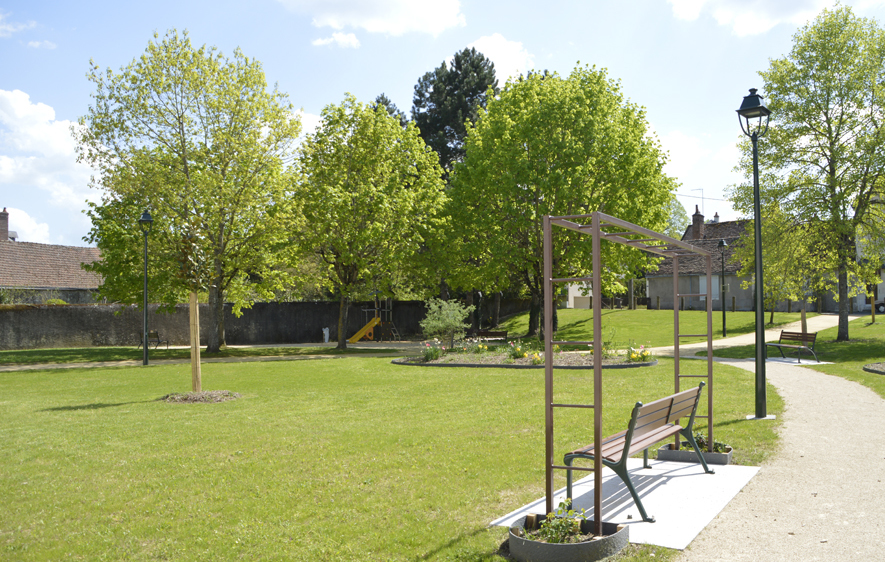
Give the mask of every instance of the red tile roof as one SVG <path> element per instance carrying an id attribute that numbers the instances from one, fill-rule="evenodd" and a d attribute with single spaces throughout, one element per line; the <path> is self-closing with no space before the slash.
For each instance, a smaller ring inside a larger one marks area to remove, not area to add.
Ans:
<path id="1" fill-rule="evenodd" d="M 80 267 L 80 263 L 90 263 L 100 259 L 100 253 L 97 248 L 79 247 L 8 241 L 0 241 L 0 287 L 74 289 L 97 289 L 100 283 L 100 277 L 93 273 L 85 271 Z"/>
<path id="2" fill-rule="evenodd" d="M 721 269 L 721 255 L 718 245 L 719 239 L 724 239 L 728 245 L 725 252 L 725 274 L 736 274 L 742 265 L 733 257 L 735 245 L 748 226 L 749 220 L 738 220 L 725 222 L 705 224 L 703 239 L 697 240 L 691 239 L 693 226 L 689 225 L 684 234 L 682 240 L 711 252 L 713 256 L 713 274 L 718 275 Z M 702 256 L 687 256 L 679 259 L 679 275 L 706 275 L 706 259 Z M 672 276 L 673 272 L 673 260 L 668 258 L 660 261 L 658 271 L 648 275 L 649 277 Z"/>

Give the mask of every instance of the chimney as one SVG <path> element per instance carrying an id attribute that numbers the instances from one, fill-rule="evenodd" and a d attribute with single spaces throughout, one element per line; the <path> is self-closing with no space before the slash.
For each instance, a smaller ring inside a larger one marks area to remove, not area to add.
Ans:
<path id="1" fill-rule="evenodd" d="M 713 223 L 716 224 L 718 224 L 720 220 L 719 217 L 718 213 L 717 211 L 714 215 L 713 219 Z"/>
<path id="2" fill-rule="evenodd" d="M 9 214 L 4 206 L 2 213 L 0 211 L 0 241 L 9 241 L 8 218 Z"/>
<path id="3" fill-rule="evenodd" d="M 693 221 L 692 226 L 692 240 L 698 240 L 703 239 L 704 235 L 704 216 L 700 212 L 696 204 L 696 210 L 692 217 Z"/>

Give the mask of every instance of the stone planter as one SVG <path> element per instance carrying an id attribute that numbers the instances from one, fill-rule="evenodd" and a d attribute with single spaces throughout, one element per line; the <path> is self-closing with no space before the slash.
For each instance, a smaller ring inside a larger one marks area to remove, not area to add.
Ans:
<path id="1" fill-rule="evenodd" d="M 687 442 L 682 442 L 682 448 L 678 450 L 672 449 L 673 444 L 668 444 L 658 449 L 657 459 L 663 461 L 685 462 L 698 463 L 699 461 L 695 452 Z M 724 465 L 730 464 L 733 450 L 730 447 L 726 453 L 713 453 L 702 451 L 702 454 L 707 464 Z"/>
<path id="2" fill-rule="evenodd" d="M 523 562 L 587 562 L 601 560 L 616 554 L 629 543 L 629 526 L 603 522 L 603 538 L 579 543 L 553 544 L 526 539 L 524 535 L 525 518 L 521 518 L 510 530 L 509 535 L 509 543 L 510 555 L 513 559 Z M 588 520 L 582 522 L 581 528 L 584 533 L 592 532 L 594 525 L 593 521 Z M 538 518 L 543 521 L 544 516 Z"/>

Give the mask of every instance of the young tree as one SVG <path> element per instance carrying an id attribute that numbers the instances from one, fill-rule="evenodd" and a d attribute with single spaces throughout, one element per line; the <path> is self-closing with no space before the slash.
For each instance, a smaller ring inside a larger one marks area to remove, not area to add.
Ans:
<path id="1" fill-rule="evenodd" d="M 491 277 L 502 277 L 507 272 L 518 273 L 533 298 L 530 333 L 536 333 L 542 302 L 542 219 L 543 215 L 573 215 L 600 211 L 658 231 L 666 225 L 671 196 L 676 184 L 661 171 L 666 157 L 649 131 L 643 109 L 625 100 L 617 83 L 607 78 L 604 71 L 578 66 L 569 77 L 535 74 L 516 82 L 509 82 L 500 95 L 491 101 L 467 134 L 465 161 L 456 167 L 449 194 L 454 233 L 466 233 L 462 255 Z M 589 272 L 591 244 L 588 237 L 569 231 L 557 230 L 554 239 L 554 277 L 584 276 Z M 646 262 L 642 253 L 617 244 L 603 244 L 605 270 L 601 272 L 608 290 L 624 291 L 620 279 Z"/>
<path id="2" fill-rule="evenodd" d="M 415 126 L 410 122 L 404 130 L 396 118 L 390 115 L 385 107 L 378 105 L 373 109 L 348 94 L 341 105 L 328 105 L 322 112 L 322 121 L 315 134 L 309 135 L 302 146 L 300 160 L 303 179 L 298 188 L 298 199 L 302 201 L 305 224 L 298 235 L 303 248 L 318 254 L 327 265 L 332 285 L 340 298 L 338 330 L 338 348 L 345 350 L 348 301 L 372 280 L 384 295 L 392 292 L 391 281 L 411 269 L 429 231 L 437 226 L 437 214 L 444 200 L 442 174 L 435 155 L 422 141 Z"/>
<path id="3" fill-rule="evenodd" d="M 885 168 L 885 34 L 875 21 L 856 17 L 848 6 L 822 11 L 819 16 L 796 33 L 791 52 L 786 57 L 772 60 L 769 69 L 760 73 L 772 112 L 769 132 L 759 144 L 759 167 L 773 175 L 775 180 L 761 183 L 764 199 L 778 202 L 793 224 L 805 225 L 805 235 L 798 241 L 817 249 L 817 267 L 835 273 L 838 283 L 839 321 L 837 341 L 848 341 L 848 301 L 853 285 L 862 285 L 865 276 L 857 261 L 857 236 L 862 229 L 871 227 L 871 221 L 885 202 L 879 199 Z M 752 185 L 750 181 L 734 188 L 732 196 L 737 208 L 749 213 L 752 208 Z M 741 167 L 752 178 L 750 144 L 745 142 Z"/>
<path id="4" fill-rule="evenodd" d="M 691 222 L 687 213 L 683 205 L 677 199 L 674 194 L 670 200 L 668 206 L 668 214 L 667 223 L 663 231 L 663 233 L 673 238 L 681 239 L 686 229 Z"/>
<path id="5" fill-rule="evenodd" d="M 99 172 L 92 186 L 103 191 L 101 202 L 88 210 L 94 225 L 87 239 L 101 249 L 103 259 L 89 268 L 103 276 L 102 295 L 121 302 L 139 302 L 141 282 L 139 251 L 140 233 L 133 227 L 144 208 L 151 208 L 155 223 L 149 239 L 151 262 L 150 292 L 153 301 L 172 305 L 182 301 L 188 290 L 186 283 L 176 282 L 178 267 L 176 249 L 189 227 L 193 229 L 209 268 L 208 296 L 211 322 L 207 352 L 218 351 L 224 344 L 224 302 L 232 302 L 235 315 L 251 304 L 256 294 L 269 295 L 285 274 L 281 266 L 290 261 L 286 240 L 294 219 L 288 167 L 301 125 L 284 93 L 268 90 L 261 64 L 236 51 L 230 60 L 213 48 L 193 48 L 186 32 L 180 36 L 174 29 L 150 42 L 144 54 L 116 72 L 93 65 L 88 78 L 95 84 L 94 102 L 74 130 L 78 143 L 78 157 Z"/>
<path id="6" fill-rule="evenodd" d="M 421 77 L 414 89 L 412 116 L 426 144 L 438 154 L 440 163 L 446 173 L 450 173 L 455 163 L 461 160 L 464 154 L 463 142 L 467 133 L 466 122 L 473 122 L 479 110 L 487 105 L 489 90 L 497 94 L 498 86 L 493 63 L 473 47 L 456 53 L 450 63 L 443 62 L 439 67 Z"/>

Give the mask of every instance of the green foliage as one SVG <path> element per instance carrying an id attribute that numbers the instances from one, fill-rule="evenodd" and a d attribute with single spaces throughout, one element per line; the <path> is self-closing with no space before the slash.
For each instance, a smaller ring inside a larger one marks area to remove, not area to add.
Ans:
<path id="1" fill-rule="evenodd" d="M 698 431 L 694 436 L 695 441 L 701 451 L 709 451 L 706 435 Z M 712 453 L 727 453 L 731 447 L 731 446 L 725 443 L 714 441 Z"/>
<path id="2" fill-rule="evenodd" d="M 479 109 L 485 107 L 490 95 L 494 96 L 498 90 L 493 63 L 473 47 L 456 53 L 449 65 L 444 61 L 439 67 L 421 77 L 414 89 L 412 116 L 426 144 L 439 155 L 439 162 L 447 173 L 451 172 L 455 163 L 461 161 L 464 155 L 464 140 L 467 134 L 467 124 L 475 121 Z"/>
<path id="3" fill-rule="evenodd" d="M 631 346 L 626 350 L 626 358 L 627 362 L 649 362 L 652 358 L 652 353 L 641 344 L 638 348 Z"/>
<path id="4" fill-rule="evenodd" d="M 433 361 L 438 359 L 444 355 L 446 350 L 444 346 L 440 346 L 436 341 L 434 344 L 429 343 L 425 343 L 425 345 L 422 349 L 422 357 L 424 362 L 428 362 Z"/>
<path id="5" fill-rule="evenodd" d="M 425 318 L 419 323 L 426 338 L 440 337 L 449 342 L 451 348 L 456 338 L 463 338 L 466 330 L 470 325 L 465 321 L 475 308 L 473 305 L 466 307 L 456 300 L 445 301 L 440 299 L 432 298 L 426 302 L 427 312 Z"/>
<path id="6" fill-rule="evenodd" d="M 371 107 L 373 110 L 380 106 L 384 108 L 391 116 L 399 120 L 401 126 L 405 129 L 408 124 L 408 119 L 404 112 L 398 109 L 395 103 L 386 96 L 387 95 L 383 93 L 377 96 Z"/>
<path id="7" fill-rule="evenodd" d="M 209 335 L 209 351 L 216 351 L 224 344 L 223 302 L 232 302 L 235 315 L 259 296 L 271 297 L 287 275 L 284 265 L 292 261 L 287 236 L 295 227 L 290 162 L 301 125 L 284 93 L 268 90 L 261 64 L 245 56 L 238 48 L 230 60 L 212 47 L 193 48 L 187 33 L 180 35 L 174 30 L 150 42 L 144 54 L 119 70 L 102 70 L 93 62 L 89 77 L 96 89 L 88 112 L 74 129 L 78 144 L 78 159 L 98 171 L 92 186 L 102 191 L 101 202 L 91 204 L 87 213 L 94 224 L 86 240 L 101 248 L 103 259 L 85 267 L 103 276 L 100 295 L 114 301 L 137 304 L 141 299 L 143 237 L 135 223 L 143 210 L 150 207 L 154 222 L 149 238 L 150 300 L 171 306 L 184 300 L 191 287 L 204 285 L 204 279 L 190 276 L 197 270 L 189 266 L 185 277 L 180 275 L 181 242 L 189 236 L 190 255 L 204 254 L 213 325 Z"/>
<path id="8" fill-rule="evenodd" d="M 441 226 L 438 214 L 444 200 L 442 174 L 435 155 L 424 145 L 413 123 L 404 128 L 380 105 L 373 109 L 348 94 L 340 105 L 329 105 L 322 111 L 322 121 L 317 130 L 303 142 L 299 159 L 304 178 L 298 185 L 297 198 L 301 202 L 305 225 L 296 235 L 302 249 L 320 256 L 331 284 L 342 301 L 338 330 L 339 347 L 346 345 L 345 301 L 371 288 L 389 296 L 401 285 L 421 285 L 423 276 L 418 255 L 424 248 L 428 232 Z"/>
<path id="9" fill-rule="evenodd" d="M 760 187 L 764 206 L 776 201 L 792 225 L 802 231 L 797 241 L 805 246 L 804 251 L 814 256 L 816 269 L 833 274 L 837 279 L 840 320 L 839 339 L 848 339 L 848 299 L 854 285 L 863 285 L 869 280 L 856 261 L 858 236 L 873 233 L 882 247 L 881 222 L 885 201 L 880 196 L 885 168 L 885 144 L 880 121 L 885 109 L 885 34 L 876 21 L 855 16 L 850 7 L 838 6 L 834 10 L 826 9 L 794 35 L 792 49 L 786 57 L 771 60 L 769 68 L 761 73 L 772 113 L 769 132 L 759 142 Z M 747 181 L 733 189 L 732 197 L 737 208 L 750 215 L 752 211 L 752 144 L 745 140 L 740 168 L 746 175 Z"/>
<path id="10" fill-rule="evenodd" d="M 691 221 L 683 205 L 678 200 L 675 195 L 671 195 L 668 207 L 668 216 L 666 225 L 662 232 L 666 235 L 681 241 L 683 235 Z"/>
<path id="11" fill-rule="evenodd" d="M 469 129 L 464 163 L 457 165 L 451 182 L 449 212 L 452 218 L 451 254 L 462 259 L 453 266 L 453 287 L 499 286 L 515 275 L 527 288 L 539 306 L 542 295 L 542 215 L 574 215 L 601 211 L 657 231 L 665 227 L 675 182 L 663 174 L 665 155 L 648 127 L 643 109 L 625 100 L 618 84 L 596 68 L 578 67 L 568 76 L 533 74 L 519 81 L 509 82 Z M 553 277 L 590 275 L 590 237 L 555 228 Z M 645 254 L 618 244 L 603 244 L 603 281 L 606 293 L 623 291 L 622 281 L 629 272 L 647 265 Z"/>
<path id="12" fill-rule="evenodd" d="M 581 534 L 580 530 L 582 521 L 586 520 L 585 510 L 576 511 L 570 507 L 571 503 L 571 499 L 565 499 L 553 512 L 549 513 L 532 538 L 536 538 L 543 542 L 555 544 L 566 543 L 572 542 L 575 537 Z"/>
<path id="13" fill-rule="evenodd" d="M 508 356 L 512 359 L 517 359 L 524 358 L 528 357 L 528 350 L 526 346 L 521 343 L 510 342 L 509 346 L 507 349 Z"/>
<path id="14" fill-rule="evenodd" d="M 62 299 L 58 298 L 50 298 L 45 301 L 44 304 L 51 305 L 64 305 L 68 304 Z"/>

